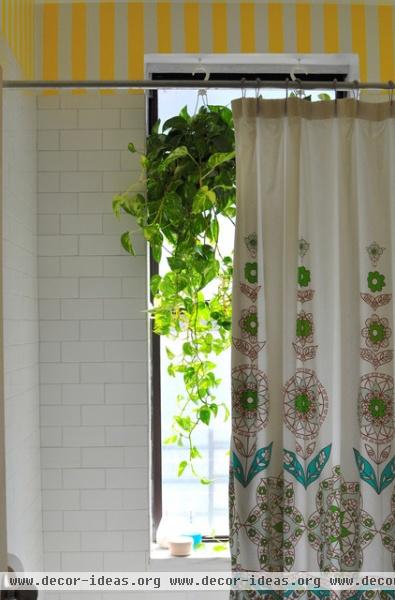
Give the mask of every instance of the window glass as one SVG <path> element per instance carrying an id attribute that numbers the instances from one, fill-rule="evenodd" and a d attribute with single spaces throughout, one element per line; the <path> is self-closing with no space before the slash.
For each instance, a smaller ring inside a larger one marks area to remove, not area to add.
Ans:
<path id="1" fill-rule="evenodd" d="M 230 419 L 225 423 L 221 417 L 216 418 L 213 425 L 206 428 L 202 427 L 195 437 L 195 442 L 204 457 L 198 461 L 199 469 L 202 475 L 214 479 L 214 483 L 208 486 L 202 484 L 187 472 L 181 477 L 177 478 L 177 468 L 180 461 L 185 459 L 185 450 L 172 445 L 164 445 L 163 441 L 171 434 L 172 417 L 177 411 L 176 396 L 183 393 L 182 377 L 171 378 L 166 371 L 169 363 L 165 349 L 167 345 L 176 354 L 182 342 L 172 342 L 167 339 L 161 339 L 161 399 L 162 421 L 162 514 L 175 520 L 188 522 L 192 519 L 194 527 L 204 535 L 228 535 L 228 483 L 229 445 L 231 424 Z M 197 104 L 198 95 L 196 90 L 178 90 L 158 90 L 158 116 L 163 124 L 167 119 L 176 115 L 186 105 L 190 114 L 194 114 L 198 103 L 198 109 L 202 104 L 201 96 Z M 230 406 L 231 383 L 230 378 L 230 348 L 226 353 L 222 354 L 219 361 L 217 357 L 212 358 L 214 362 L 219 362 L 217 372 L 222 381 L 217 393 L 218 403 L 225 401 Z M 207 95 L 209 104 L 230 106 L 232 100 L 240 97 L 240 90 L 208 90 Z M 219 242 L 223 252 L 230 254 L 233 246 L 234 226 L 225 218 L 221 224 L 221 236 Z M 284 97 L 284 90 L 263 89 L 259 91 L 263 98 L 272 99 Z M 164 253 L 160 266 L 160 272 L 163 276 L 167 269 L 167 257 Z M 255 89 L 246 89 L 246 96 L 255 97 Z M 311 92 L 313 102 L 318 99 L 320 91 Z M 332 90 L 329 96 L 334 97 Z"/>

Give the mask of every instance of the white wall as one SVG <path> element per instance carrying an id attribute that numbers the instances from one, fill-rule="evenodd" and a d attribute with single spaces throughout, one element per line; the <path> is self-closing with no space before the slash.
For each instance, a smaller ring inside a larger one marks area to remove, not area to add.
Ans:
<path id="1" fill-rule="evenodd" d="M 42 566 L 42 536 L 38 372 L 38 326 L 36 226 L 37 215 L 36 176 L 36 97 L 21 91 L 4 91 L 3 134 L 4 173 L 3 194 L 3 235 L 5 386 L 6 467 L 7 523 L 8 552 L 18 556 L 27 570 L 39 570 Z M 8 57 L 7 77 L 18 77 L 18 71 L 12 64 L 12 59 Z"/>
<path id="2" fill-rule="evenodd" d="M 112 196 L 127 188 L 140 174 L 138 158 L 127 151 L 127 143 L 133 140 L 137 146 L 143 147 L 145 134 L 144 97 L 129 94 L 105 95 L 94 93 L 75 95 L 65 93 L 58 96 L 44 96 L 38 99 L 38 168 L 40 341 L 41 429 L 45 568 L 51 570 L 145 570 L 149 540 L 148 477 L 148 439 L 146 284 L 146 265 L 145 244 L 139 236 L 136 240 L 137 257 L 132 258 L 121 249 L 119 234 L 133 224 L 130 219 L 119 224 L 112 213 Z"/>
<path id="3" fill-rule="evenodd" d="M 130 217 L 118 223 L 112 212 L 112 197 L 137 180 L 140 175 L 139 158 L 126 150 L 128 142 L 133 141 L 139 149 L 144 146 L 145 134 L 144 97 L 125 93 L 114 95 L 91 93 L 77 95 L 63 94 L 38 98 L 38 182 L 40 354 L 41 440 L 45 569 L 106 571 L 219 570 L 226 568 L 222 562 L 193 559 L 188 564 L 158 559 L 151 562 L 149 554 L 149 465 L 148 389 L 146 246 L 141 236 L 135 235 L 136 258 L 127 255 L 120 246 L 119 233 L 135 226 Z M 158 593 L 121 594 L 128 600 L 156 598 Z M 95 593 L 95 600 L 119 598 L 119 592 Z M 51 600 L 69 599 L 71 592 L 53 593 L 49 594 Z M 191 600 L 197 596 L 194 592 L 177 593 L 178 600 Z M 73 600 L 85 598 L 85 593 L 73 592 Z M 174 593 L 160 593 L 160 599 L 169 600 Z M 229 595 L 216 593 L 215 598 L 224 598 Z M 204 594 L 206 600 L 215 594 Z"/>

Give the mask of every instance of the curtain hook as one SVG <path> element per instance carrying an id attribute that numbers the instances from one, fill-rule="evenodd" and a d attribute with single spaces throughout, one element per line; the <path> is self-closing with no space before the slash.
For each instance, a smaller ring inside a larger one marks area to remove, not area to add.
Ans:
<path id="1" fill-rule="evenodd" d="M 353 91 L 354 99 L 358 101 L 359 99 L 359 92 L 358 94 L 359 86 L 359 81 L 355 79 L 353 82 L 354 87 Z"/>
<path id="2" fill-rule="evenodd" d="M 259 77 L 256 80 L 256 88 L 255 90 L 256 94 L 256 98 L 259 99 L 259 94 L 261 85 L 261 81 Z"/>
<path id="3" fill-rule="evenodd" d="M 257 114 L 259 111 L 259 97 L 260 87 L 261 81 L 259 77 L 256 80 L 256 104 Z"/>
<path id="4" fill-rule="evenodd" d="M 286 85 L 285 91 L 286 89 L 285 104 L 285 115 L 287 115 L 288 109 L 288 101 L 289 83 L 290 81 L 288 77 L 287 77 L 285 81 Z"/>
<path id="5" fill-rule="evenodd" d="M 245 86 L 246 82 L 246 78 L 243 77 L 241 80 L 241 87 L 242 97 L 243 99 L 246 98 L 246 88 Z"/>
<path id="6" fill-rule="evenodd" d="M 299 99 L 303 99 L 305 96 L 305 92 L 303 88 L 303 84 L 301 80 L 299 78 L 295 78 L 294 80 L 297 85 L 296 94 Z"/>
<path id="7" fill-rule="evenodd" d="M 392 108 L 393 100 L 394 84 L 395 83 L 391 80 L 388 81 L 389 89 L 389 100 Z"/>

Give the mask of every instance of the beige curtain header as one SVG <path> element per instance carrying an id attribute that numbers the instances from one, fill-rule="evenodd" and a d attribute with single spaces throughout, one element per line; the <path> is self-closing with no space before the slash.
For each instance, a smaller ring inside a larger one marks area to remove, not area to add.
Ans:
<path id="1" fill-rule="evenodd" d="M 331 101 L 321 101 L 313 102 L 303 99 L 291 97 L 287 99 L 273 100 L 268 100 L 252 98 L 243 98 L 232 101 L 232 109 L 235 118 L 254 118 L 258 115 L 266 118 L 297 117 L 308 119 L 327 119 L 335 117 L 340 117 L 359 118 L 374 121 L 381 121 L 386 119 L 395 117 L 395 101 L 378 102 L 374 103 L 361 101 L 349 98 L 340 99 Z"/>

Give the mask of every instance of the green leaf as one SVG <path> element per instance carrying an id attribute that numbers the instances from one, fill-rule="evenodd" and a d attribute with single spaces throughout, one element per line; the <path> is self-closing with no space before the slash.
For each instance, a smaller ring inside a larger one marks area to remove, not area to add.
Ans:
<path id="1" fill-rule="evenodd" d="M 235 157 L 235 151 L 231 151 L 233 152 L 222 152 L 211 155 L 207 163 L 210 170 L 215 168 L 219 166 L 224 163 L 234 159 Z"/>
<path id="2" fill-rule="evenodd" d="M 120 218 L 121 208 L 123 201 L 123 197 L 119 195 L 118 195 L 114 197 L 112 203 L 112 208 L 115 215 L 118 219 Z"/>
<path id="3" fill-rule="evenodd" d="M 212 208 L 213 204 L 213 197 L 212 193 L 208 190 L 207 186 L 203 186 L 203 187 L 199 189 L 195 196 L 193 200 L 192 207 L 192 213 L 197 214 L 203 212 Z M 214 198 L 215 200 L 215 193 Z"/>
<path id="4" fill-rule="evenodd" d="M 171 436 L 170 436 L 163 441 L 164 444 L 167 445 L 175 444 L 177 441 L 178 437 L 177 435 L 173 435 Z"/>
<path id="5" fill-rule="evenodd" d="M 190 457 L 191 459 L 202 458 L 202 456 L 200 452 L 196 446 L 193 446 L 190 451 Z"/>
<path id="6" fill-rule="evenodd" d="M 121 243 L 123 248 L 129 253 L 133 255 L 135 255 L 135 251 L 133 246 L 131 237 L 131 233 L 127 231 L 122 234 L 121 239 Z"/>
<path id="7" fill-rule="evenodd" d="M 192 427 L 192 423 L 190 417 L 187 417 L 175 416 L 174 419 L 176 422 L 181 428 L 182 429 L 187 432 L 191 431 Z"/>
<path id="8" fill-rule="evenodd" d="M 185 268 L 185 261 L 180 258 L 176 257 L 172 256 L 174 257 L 169 257 L 168 256 L 167 261 L 170 267 L 173 271 L 181 270 Z"/>
<path id="9" fill-rule="evenodd" d="M 186 146 L 180 146 L 171 152 L 163 162 L 160 168 L 160 170 L 164 170 L 171 164 L 175 161 L 189 155 L 189 154 L 188 150 Z"/>
<path id="10" fill-rule="evenodd" d="M 199 413 L 199 417 L 201 421 L 207 425 L 209 425 L 211 417 L 212 412 L 211 414 L 210 408 L 206 407 L 208 406 L 204 406 L 200 408 Z"/>
<path id="11" fill-rule="evenodd" d="M 193 356 L 194 352 L 194 349 L 191 343 L 189 342 L 185 342 L 183 345 L 183 351 L 185 355 L 189 356 Z M 193 372 L 194 374 L 194 371 Z"/>
<path id="12" fill-rule="evenodd" d="M 154 259 L 157 263 L 160 263 L 161 258 L 162 254 L 162 247 L 161 243 L 156 243 L 152 242 L 151 245 L 152 254 Z"/>
<path id="13" fill-rule="evenodd" d="M 208 485 L 212 484 L 214 480 L 203 477 L 201 478 L 200 479 L 200 483 L 204 485 Z"/>
<path id="14" fill-rule="evenodd" d="M 167 120 L 163 125 L 163 131 L 167 131 L 166 130 L 171 128 L 184 130 L 187 126 L 187 123 L 185 119 L 182 115 L 174 117 L 173 117 Z"/>
<path id="15" fill-rule="evenodd" d="M 163 200 L 164 210 L 166 215 L 173 224 L 177 226 L 183 218 L 183 206 L 181 197 L 174 191 L 165 194 Z"/>
<path id="16" fill-rule="evenodd" d="M 178 477 L 181 477 L 185 470 L 188 464 L 189 463 L 185 460 L 179 463 L 178 470 Z"/>
<path id="17" fill-rule="evenodd" d="M 143 228 L 143 234 L 145 238 L 148 242 L 151 242 L 159 234 L 159 230 L 157 226 L 158 225 L 148 225 Z"/>
<path id="18" fill-rule="evenodd" d="M 210 223 L 210 236 L 212 241 L 216 243 L 218 241 L 219 235 L 219 226 L 217 218 L 213 218 Z"/>
<path id="19" fill-rule="evenodd" d="M 187 107 L 188 106 L 184 106 L 181 110 L 180 112 L 180 116 L 188 123 L 192 122 L 191 121 L 191 117 L 188 112 Z"/>
<path id="20" fill-rule="evenodd" d="M 134 153 L 136 152 L 136 149 L 133 143 L 131 141 L 128 145 L 128 148 L 129 152 Z"/>
<path id="21" fill-rule="evenodd" d="M 228 550 L 228 546 L 224 544 L 216 544 L 215 546 L 214 544 L 213 551 L 216 552 L 220 552 Z"/>
<path id="22" fill-rule="evenodd" d="M 166 353 L 169 360 L 173 360 L 175 358 L 175 354 L 167 347 L 166 348 Z"/>
<path id="23" fill-rule="evenodd" d="M 161 121 L 158 119 L 152 127 L 151 132 L 153 135 L 158 134 Z"/>
<path id="24" fill-rule="evenodd" d="M 159 274 L 154 274 L 156 275 L 151 276 L 150 283 L 150 289 L 153 296 L 155 296 L 158 292 L 159 286 L 162 278 L 161 277 Z"/>
<path id="25" fill-rule="evenodd" d="M 218 412 L 218 405 L 215 403 L 211 403 L 209 406 L 209 408 L 214 415 L 215 416 L 217 416 Z"/>

